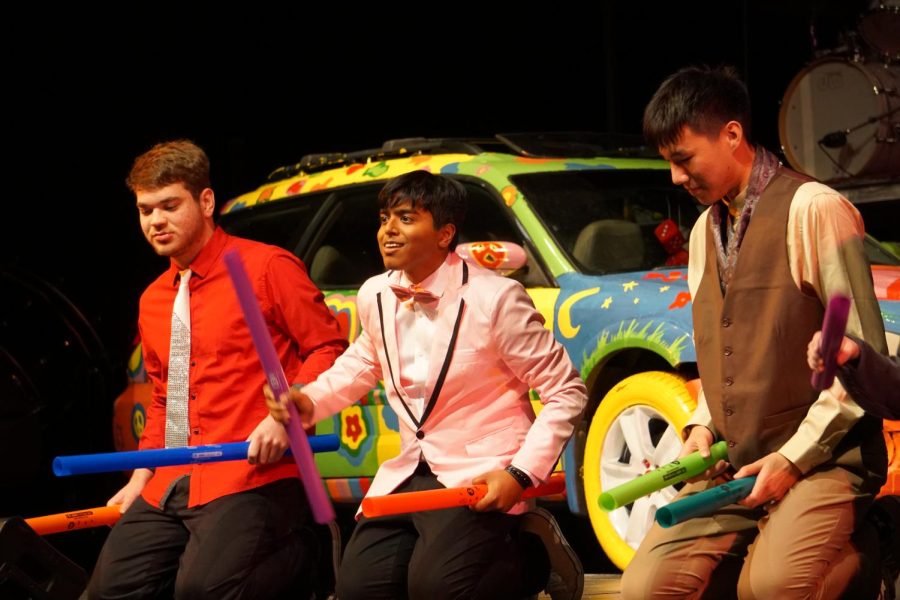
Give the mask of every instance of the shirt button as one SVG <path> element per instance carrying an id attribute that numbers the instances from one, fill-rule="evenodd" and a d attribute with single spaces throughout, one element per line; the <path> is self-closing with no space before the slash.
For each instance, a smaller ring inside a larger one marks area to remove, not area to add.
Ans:
<path id="1" fill-rule="evenodd" d="M 421 440 L 425 437 L 424 431 L 418 430 L 415 435 L 417 436 L 415 437 Z"/>
<path id="2" fill-rule="evenodd" d="M 733 385 L 734 381 L 732 377 L 726 377 L 725 380 L 725 384 L 726 386 L 730 386 Z"/>
<path id="3" fill-rule="evenodd" d="M 729 448 L 732 448 L 737 444 L 733 441 L 728 441 L 727 444 Z"/>
<path id="4" fill-rule="evenodd" d="M 200 432 L 199 428 L 196 428 L 192 430 L 192 434 L 195 435 L 199 435 L 200 433 Z"/>
<path id="5" fill-rule="evenodd" d="M 190 364 L 191 367 L 195 367 L 197 362 L 192 360 Z"/>
<path id="6" fill-rule="evenodd" d="M 191 400 L 196 400 L 196 394 L 193 394 L 193 392 L 190 396 Z"/>
<path id="7" fill-rule="evenodd" d="M 734 413 L 733 409 L 728 408 L 728 409 L 725 410 L 725 415 L 728 416 L 732 416 Z"/>
<path id="8" fill-rule="evenodd" d="M 726 346 L 723 351 L 724 356 L 731 356 L 733 353 L 733 348 L 729 346 Z"/>
<path id="9" fill-rule="evenodd" d="M 732 322 L 730 318 L 728 317 L 723 317 L 721 322 L 722 326 L 726 328 L 730 326 Z"/>

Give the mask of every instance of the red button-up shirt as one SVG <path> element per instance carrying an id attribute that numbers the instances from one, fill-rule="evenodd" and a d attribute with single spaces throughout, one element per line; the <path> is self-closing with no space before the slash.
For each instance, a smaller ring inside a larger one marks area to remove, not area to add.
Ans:
<path id="1" fill-rule="evenodd" d="M 225 250 L 238 249 L 289 382 L 308 382 L 327 369 L 348 345 L 320 292 L 309 279 L 301 261 L 281 248 L 231 236 L 218 229 L 190 266 L 191 359 L 189 373 L 189 446 L 244 441 L 268 414 L 262 391 L 265 377 L 223 258 Z M 139 323 L 146 372 L 153 385 L 153 395 L 139 447 L 143 448 L 165 448 L 166 390 L 172 309 L 177 290 L 177 267 L 173 264 L 141 295 Z M 253 466 L 242 460 L 158 468 L 142 492 L 145 500 L 157 507 L 175 480 L 184 475 L 190 475 L 189 506 L 201 505 L 225 495 L 251 489 L 282 478 L 298 476 L 298 469 L 290 456 L 275 464 Z"/>

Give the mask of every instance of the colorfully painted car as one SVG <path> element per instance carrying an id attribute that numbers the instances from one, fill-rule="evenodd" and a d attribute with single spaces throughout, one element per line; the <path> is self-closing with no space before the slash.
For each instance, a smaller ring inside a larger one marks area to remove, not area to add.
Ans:
<path id="1" fill-rule="evenodd" d="M 600 492 L 674 459 L 682 445 L 678 434 L 696 406 L 697 375 L 687 283 L 685 239 L 703 207 L 671 183 L 667 162 L 601 146 L 597 137 L 544 135 L 503 135 L 483 140 L 394 140 L 379 149 L 348 154 L 306 156 L 300 164 L 277 169 L 263 186 L 228 202 L 221 209 L 220 224 L 231 233 L 283 246 L 301 258 L 351 341 L 360 334 L 355 302 L 357 288 L 369 277 L 384 270 L 377 244 L 377 194 L 387 179 L 419 168 L 453 177 L 467 188 L 470 200 L 469 214 L 460 234 L 460 252 L 467 259 L 520 280 L 587 383 L 590 405 L 559 463 L 566 476 L 566 501 L 571 512 L 588 518 L 606 554 L 623 569 L 654 518 L 656 509 L 669 501 L 676 491 L 670 487 L 607 514 L 597 506 Z M 315 457 L 332 499 L 356 504 L 366 492 L 378 465 L 399 451 L 398 421 L 379 386 L 334 418 L 317 424 L 317 433 L 339 433 L 340 450 Z M 130 361 L 132 384 L 117 402 L 115 429 L 119 449 L 133 449 L 141 429 L 150 392 L 143 376 L 139 346 Z M 893 264 L 880 272 L 882 306 L 895 348 L 900 330 L 900 259 L 883 250 L 882 262 Z"/>

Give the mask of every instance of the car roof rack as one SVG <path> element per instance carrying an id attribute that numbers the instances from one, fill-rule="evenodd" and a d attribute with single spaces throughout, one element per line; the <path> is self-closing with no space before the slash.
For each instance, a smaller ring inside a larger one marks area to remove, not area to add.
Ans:
<path id="1" fill-rule="evenodd" d="M 518 154 L 529 157 L 540 158 L 579 158 L 599 156 L 658 158 L 658 152 L 647 147 L 640 136 L 632 134 L 622 134 L 575 131 L 573 132 L 542 132 L 498 134 L 496 137 Z"/>
<path id="2" fill-rule="evenodd" d="M 387 140 L 380 148 L 343 153 L 325 153 L 304 155 L 298 163 L 277 168 L 268 175 L 267 182 L 277 181 L 304 173 L 310 173 L 352 164 L 365 164 L 369 162 L 422 154 L 445 154 L 452 153 L 476 155 L 487 152 L 510 153 L 529 158 L 548 158 L 625 157 L 654 158 L 659 156 L 643 144 L 641 138 L 635 135 L 575 131 L 577 132 L 541 132 L 507 133 L 485 138 L 435 138 L 413 137 Z"/>

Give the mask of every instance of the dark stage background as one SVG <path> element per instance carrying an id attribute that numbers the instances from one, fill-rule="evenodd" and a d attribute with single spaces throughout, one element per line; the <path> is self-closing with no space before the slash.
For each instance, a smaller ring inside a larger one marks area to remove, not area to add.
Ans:
<path id="1" fill-rule="evenodd" d="M 312 152 L 346 151 L 377 147 L 388 138 L 490 135 L 504 131 L 585 130 L 639 133 L 643 107 L 660 81 L 676 68 L 698 63 L 735 65 L 747 79 L 754 104 L 756 139 L 776 150 L 778 106 L 791 79 L 815 57 L 843 53 L 868 2 L 811 0 L 666 3 L 617 1 L 588 3 L 497 4 L 490 9 L 474 3 L 391 4 L 328 6 L 300 3 L 288 8 L 248 1 L 233 8 L 140 3 L 127 9 L 20 7 L 23 15 L 0 24 L 4 72 L 3 165 L 0 332 L 0 453 L 0 515 L 32 516 L 103 504 L 123 480 L 118 476 L 53 480 L 48 461 L 57 454 L 111 451 L 110 419 L 113 400 L 125 385 L 125 362 L 136 331 L 137 300 L 142 290 L 166 265 L 143 240 L 125 178 L 133 157 L 157 141 L 187 136 L 205 147 L 212 160 L 214 185 L 220 203 L 260 184 L 268 172 Z M 54 536 L 52 542 L 89 569 L 105 532 L 96 530 Z M 592 555 L 584 560 L 591 569 L 609 568 Z M 585 540 L 586 555 L 600 553 Z"/>

